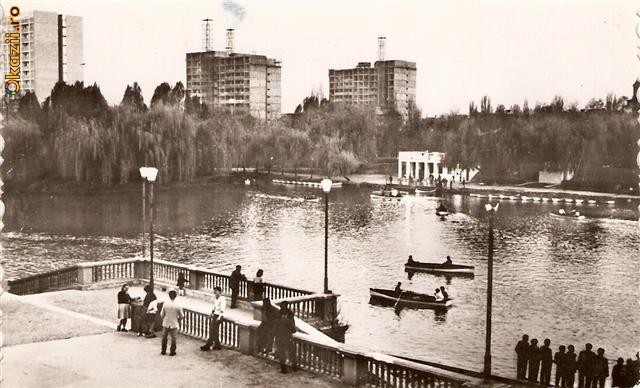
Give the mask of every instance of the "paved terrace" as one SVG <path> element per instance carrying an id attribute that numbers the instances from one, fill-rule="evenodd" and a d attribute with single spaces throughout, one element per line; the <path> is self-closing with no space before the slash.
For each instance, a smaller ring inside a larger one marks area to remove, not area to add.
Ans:
<path id="1" fill-rule="evenodd" d="M 199 351 L 203 341 L 179 335 L 177 357 L 160 356 L 160 337 L 153 339 L 138 338 L 134 332 L 123 333 L 114 331 L 117 324 L 115 296 L 117 288 L 92 291 L 71 290 L 24 296 L 16 296 L 5 293 L 0 298 L 0 306 L 4 314 L 3 331 L 5 339 L 1 369 L 2 387 L 141 387 L 145 386 L 162 387 L 226 387 L 249 386 L 282 387 L 328 387 L 343 386 L 339 382 L 303 371 L 292 373 L 283 378 L 276 363 L 228 349 L 214 352 Z M 188 298 L 178 298 L 187 305 L 202 302 Z M 232 310 L 235 316 L 249 315 L 248 311 Z M 130 294 L 140 294 L 141 290 L 136 289 Z"/>

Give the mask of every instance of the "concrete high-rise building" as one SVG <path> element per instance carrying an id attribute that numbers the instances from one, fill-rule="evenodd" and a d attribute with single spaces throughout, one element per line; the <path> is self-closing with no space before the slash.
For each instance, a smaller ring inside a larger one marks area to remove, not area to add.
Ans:
<path id="1" fill-rule="evenodd" d="M 20 15 L 14 18 L 20 22 L 20 78 L 21 92 L 33 91 L 41 102 L 49 96 L 52 89 L 56 82 L 63 81 L 70 83 L 83 80 L 83 22 L 82 17 L 62 15 L 52 12 L 34 11 L 30 14 Z M 9 59 L 11 55 L 10 45 L 3 42 L 0 59 L 0 69 L 2 77 L 10 72 Z M 2 35 L 16 32 L 14 27 L 10 25 L 9 14 L 1 22 Z"/>
<path id="2" fill-rule="evenodd" d="M 279 61 L 262 55 L 235 53 L 233 49 L 233 30 L 227 30 L 228 41 L 226 51 L 209 51 L 190 53 L 186 53 L 186 64 L 187 94 L 193 97 L 199 97 L 200 101 L 211 107 L 224 108 L 232 112 L 246 112 L 257 118 L 264 120 L 271 120 L 279 118 L 281 114 L 281 66 Z"/>
<path id="3" fill-rule="evenodd" d="M 379 42 L 379 60 L 375 62 L 373 68 L 370 62 L 360 62 L 355 68 L 347 69 L 329 69 L 329 100 L 335 103 L 343 103 L 375 107 L 380 114 L 393 109 L 406 118 L 408 114 L 410 104 L 415 103 L 416 93 L 416 78 L 417 70 L 415 62 L 396 60 L 384 60 L 384 37 L 380 37 Z"/>

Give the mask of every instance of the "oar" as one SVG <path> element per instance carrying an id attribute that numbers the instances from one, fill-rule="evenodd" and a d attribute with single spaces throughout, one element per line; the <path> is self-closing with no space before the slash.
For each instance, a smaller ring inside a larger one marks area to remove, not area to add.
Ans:
<path id="1" fill-rule="evenodd" d="M 394 309 L 398 307 L 398 304 L 401 298 L 401 296 L 404 291 L 402 289 L 397 300 L 394 306 Z"/>

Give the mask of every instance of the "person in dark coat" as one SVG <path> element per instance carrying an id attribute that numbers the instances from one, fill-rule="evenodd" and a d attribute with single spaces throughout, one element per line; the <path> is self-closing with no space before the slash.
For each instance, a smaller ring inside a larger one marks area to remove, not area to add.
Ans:
<path id="1" fill-rule="evenodd" d="M 540 350 L 538 346 L 538 340 L 534 338 L 531 342 L 529 349 L 528 368 L 529 369 L 528 380 L 531 382 L 538 383 L 538 374 L 540 366 L 541 357 L 540 356 Z"/>
<path id="2" fill-rule="evenodd" d="M 608 362 L 607 358 L 604 357 L 605 351 L 603 348 L 598 348 L 597 355 L 594 360 L 594 365 L 592 385 L 593 388 L 604 388 L 605 380 L 609 375 Z"/>
<path id="3" fill-rule="evenodd" d="M 577 362 L 578 372 L 578 388 L 590 388 L 591 386 L 592 380 L 595 355 L 592 350 L 593 344 L 587 343 L 584 350 L 579 353 Z"/>
<path id="4" fill-rule="evenodd" d="M 575 349 L 573 345 L 569 345 L 567 348 L 567 352 L 565 356 L 565 365 L 563 377 L 563 387 L 567 387 L 572 388 L 574 387 L 575 378 L 575 374 L 577 369 L 577 362 L 576 358 Z"/>
<path id="5" fill-rule="evenodd" d="M 611 375 L 612 377 L 612 387 L 626 387 L 626 383 L 625 379 L 626 371 L 623 358 L 617 358 L 617 364 L 613 367 Z"/>
<path id="6" fill-rule="evenodd" d="M 153 331 L 155 321 L 151 321 L 151 318 L 147 314 L 149 307 L 151 302 L 157 299 L 156 295 L 150 285 L 145 285 L 143 289 L 146 293 L 144 298 L 142 307 L 140 310 L 140 322 L 138 332 L 138 336 L 146 335 L 150 336 Z"/>
<path id="7" fill-rule="evenodd" d="M 564 382 L 564 378 L 566 366 L 566 347 L 562 344 L 559 348 L 558 352 L 555 353 L 553 362 L 556 364 L 556 370 L 554 383 L 554 387 L 563 387 Z"/>
<path id="8" fill-rule="evenodd" d="M 277 357 L 279 360 L 281 373 L 288 373 L 286 362 L 288 357 L 292 366 L 292 370 L 297 370 L 297 361 L 295 347 L 292 340 L 292 335 L 296 330 L 294 316 L 290 310 L 286 309 L 281 311 L 280 318 L 276 321 L 275 332 L 277 351 Z"/>
<path id="9" fill-rule="evenodd" d="M 540 383 L 545 386 L 549 386 L 551 381 L 551 373 L 553 362 L 553 355 L 550 346 L 551 341 L 548 339 L 544 339 L 544 345 L 540 349 L 541 368 L 540 375 Z"/>
<path id="10" fill-rule="evenodd" d="M 264 298 L 262 308 L 262 317 L 261 322 L 257 330 L 257 346 L 258 350 L 264 353 L 268 353 L 272 351 L 275 326 L 276 322 L 279 317 L 279 311 L 271 303 L 269 298 Z"/>
<path id="11" fill-rule="evenodd" d="M 231 303 L 230 308 L 236 308 L 236 304 L 239 293 L 240 283 L 242 281 L 247 281 L 246 276 L 241 273 L 241 266 L 236 264 L 236 268 L 231 274 L 229 280 L 229 286 L 232 292 L 231 299 Z"/>
<path id="12" fill-rule="evenodd" d="M 184 288 L 185 287 L 185 283 L 188 283 L 183 272 L 179 272 L 177 280 L 177 284 L 176 284 L 178 288 L 179 289 L 178 294 L 182 296 L 186 295 Z"/>
<path id="13" fill-rule="evenodd" d="M 445 301 L 449 300 L 449 296 L 447 292 L 446 291 L 444 286 L 440 286 L 440 290 Z"/>
<path id="14" fill-rule="evenodd" d="M 121 288 L 117 295 L 118 307 L 118 315 L 119 323 L 117 327 L 117 331 L 121 331 L 125 332 L 129 331 L 126 328 L 127 321 L 131 316 L 131 305 L 132 299 L 128 292 L 129 287 L 128 284 L 124 284 Z"/>
<path id="15" fill-rule="evenodd" d="M 516 344 L 515 350 L 517 357 L 517 378 L 521 380 L 526 379 L 526 374 L 527 366 L 529 351 L 529 336 L 525 334 L 522 338 L 523 339 Z"/>

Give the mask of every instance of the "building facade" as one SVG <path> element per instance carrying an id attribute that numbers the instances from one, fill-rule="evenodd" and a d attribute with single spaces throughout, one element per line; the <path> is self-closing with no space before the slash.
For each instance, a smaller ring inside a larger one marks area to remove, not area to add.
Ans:
<path id="1" fill-rule="evenodd" d="M 428 151 L 400 151 L 398 155 L 398 178 L 401 182 L 405 180 L 412 183 L 419 183 L 428 184 L 429 181 L 440 178 L 455 182 L 469 181 L 478 173 L 478 169 L 468 169 L 464 170 L 458 167 L 450 168 L 445 165 L 445 153 L 439 152 L 432 152 Z"/>
<path id="2" fill-rule="evenodd" d="M 40 102 L 47 98 L 56 82 L 63 81 L 70 83 L 84 80 L 83 71 L 83 22 L 82 17 L 62 15 L 52 12 L 34 11 L 30 14 L 20 15 L 16 18 L 20 24 L 19 38 L 20 52 L 20 78 L 21 92 L 34 91 Z M 0 70 L 3 77 L 9 73 L 10 44 L 2 44 L 0 60 Z M 10 20 L 7 16 L 1 21 L 2 34 L 16 32 L 14 27 L 10 25 Z"/>
<path id="3" fill-rule="evenodd" d="M 361 62 L 353 69 L 329 69 L 329 98 L 333 102 L 375 107 L 379 114 L 394 110 L 404 117 L 408 116 L 410 105 L 415 103 L 416 93 L 416 80 L 417 70 L 415 62 L 411 62 L 396 60 L 381 60 L 375 62 L 373 68 L 369 62 Z"/>
<path id="4" fill-rule="evenodd" d="M 231 53 L 224 51 L 206 51 L 186 54 L 186 67 L 187 93 L 192 97 L 197 97 L 208 106 L 227 109 L 233 112 L 246 112 L 259 119 L 266 120 L 277 119 L 281 114 L 281 66 L 279 61 L 262 55 Z"/>

